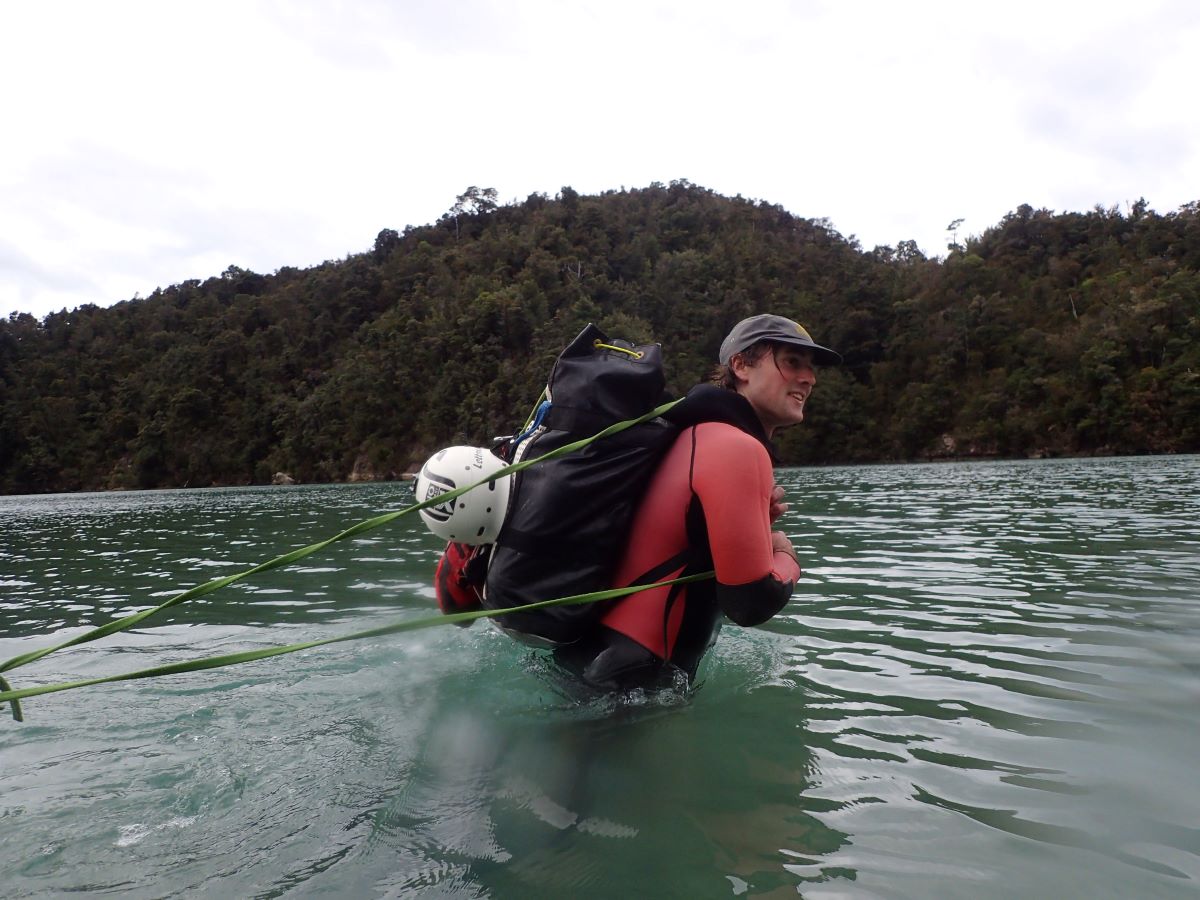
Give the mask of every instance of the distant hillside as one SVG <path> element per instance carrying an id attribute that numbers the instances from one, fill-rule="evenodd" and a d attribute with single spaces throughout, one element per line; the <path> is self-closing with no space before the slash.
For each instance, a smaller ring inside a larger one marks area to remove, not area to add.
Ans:
<path id="1" fill-rule="evenodd" d="M 368 252 L 305 270 L 286 268 L 268 276 L 234 268 L 203 282 L 188 281 L 112 307 L 0 319 L 0 491 L 5 493 L 266 483 L 279 471 L 308 482 L 395 477 L 451 441 L 484 442 L 523 421 L 559 348 L 590 320 L 617 336 L 664 344 L 671 388 L 680 393 L 707 374 L 727 327 L 743 316 L 769 310 L 793 317 L 846 356 L 846 367 L 822 372 L 807 423 L 785 434 L 781 446 L 790 463 L 853 462 L 953 457 L 1200 452 L 1200 204 L 1161 216 L 1139 202 L 1125 215 L 1112 208 L 1060 215 L 1023 206 L 940 261 L 926 259 L 911 242 L 864 251 L 820 222 L 798 218 L 777 206 L 719 195 L 685 181 L 585 197 L 568 188 L 509 206 L 496 205 L 493 191 L 469 189 L 437 224 L 381 232 Z"/>

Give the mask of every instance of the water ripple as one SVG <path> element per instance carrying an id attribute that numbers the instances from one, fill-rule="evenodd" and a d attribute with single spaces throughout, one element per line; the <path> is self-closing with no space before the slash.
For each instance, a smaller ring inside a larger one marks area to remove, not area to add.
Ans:
<path id="1" fill-rule="evenodd" d="M 787 611 L 760 630 L 725 629 L 695 694 L 603 702 L 576 697 L 547 662 L 484 626 L 422 632 L 181 677 L 38 698 L 24 727 L 0 729 L 0 819 L 7 844 L 0 875 L 15 897 L 123 889 L 144 895 L 331 893 L 365 896 L 677 895 L 1186 897 L 1200 887 L 1200 785 L 1193 774 L 1200 695 L 1200 532 L 1200 458 L 1176 458 L 804 469 L 779 472 L 792 506 L 783 522 L 807 568 Z M 330 534 L 408 501 L 406 487 L 377 485 L 0 499 L 0 656 L 21 653 Z M 302 562 L 173 609 L 159 621 L 16 672 L 35 681 L 81 678 L 187 658 L 305 640 L 430 612 L 437 543 L 416 524 L 399 522 Z"/>

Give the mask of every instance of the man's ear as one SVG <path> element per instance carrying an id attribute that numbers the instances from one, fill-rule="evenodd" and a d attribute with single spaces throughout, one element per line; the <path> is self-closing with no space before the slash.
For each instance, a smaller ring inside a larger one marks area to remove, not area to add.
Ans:
<path id="1" fill-rule="evenodd" d="M 746 371 L 750 367 L 742 353 L 736 353 L 730 359 L 729 364 L 729 368 L 738 382 L 749 380 Z"/>

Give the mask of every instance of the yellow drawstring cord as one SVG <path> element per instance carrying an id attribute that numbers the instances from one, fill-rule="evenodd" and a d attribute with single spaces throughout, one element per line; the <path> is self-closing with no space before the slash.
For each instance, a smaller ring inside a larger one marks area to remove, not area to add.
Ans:
<path id="1" fill-rule="evenodd" d="M 621 352 L 629 355 L 636 359 L 643 359 L 644 353 L 639 351 L 635 351 L 625 348 L 605 343 L 596 338 L 593 345 L 597 349 L 604 349 Z"/>

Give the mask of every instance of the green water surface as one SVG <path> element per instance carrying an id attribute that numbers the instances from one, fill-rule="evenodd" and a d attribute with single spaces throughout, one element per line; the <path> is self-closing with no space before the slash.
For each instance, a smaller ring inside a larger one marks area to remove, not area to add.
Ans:
<path id="1" fill-rule="evenodd" d="M 23 725 L 0 717 L 0 896 L 687 897 L 1200 897 L 1200 724 L 1200 457 L 1155 458 L 781 470 L 791 508 L 783 521 L 807 571 L 785 613 L 758 630 L 726 626 L 693 694 L 582 701 L 542 657 L 482 623 L 348 643 L 237 667 L 28 698 Z M 43 646 L 411 502 L 406 484 L 0 497 L 0 660 Z M 64 651 L 6 674 L 16 687 L 104 675 L 206 655 L 320 638 L 429 614 L 438 544 L 416 521 L 399 520 L 300 562 L 175 608 L 127 633 Z"/>

